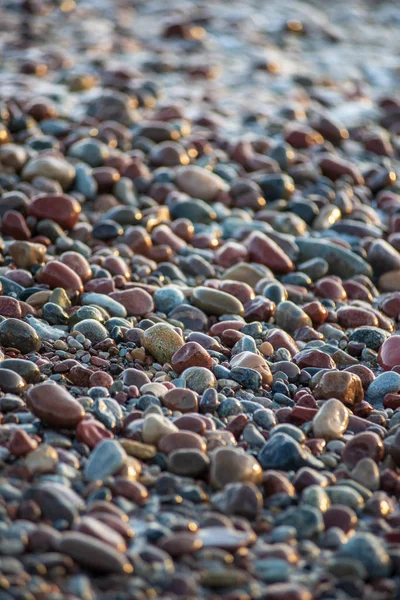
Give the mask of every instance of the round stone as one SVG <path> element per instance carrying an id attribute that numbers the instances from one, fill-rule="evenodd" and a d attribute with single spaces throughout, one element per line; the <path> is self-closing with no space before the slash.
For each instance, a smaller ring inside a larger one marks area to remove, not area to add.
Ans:
<path id="1" fill-rule="evenodd" d="M 81 333 L 94 344 L 102 341 L 109 336 L 107 329 L 100 323 L 94 319 L 86 319 L 79 322 L 73 327 L 73 331 Z"/>
<path id="2" fill-rule="evenodd" d="M 143 338 L 143 345 L 148 352 L 160 363 L 170 362 L 176 351 L 183 346 L 184 342 L 182 338 L 171 325 L 161 323 L 157 323 L 145 331 Z"/>
<path id="3" fill-rule="evenodd" d="M 177 475 L 188 477 L 199 477 L 209 468 L 210 461 L 207 455 L 201 450 L 194 448 L 182 448 L 174 450 L 169 454 L 167 463 L 168 465 L 168 470 Z"/>
<path id="4" fill-rule="evenodd" d="M 217 448 L 210 456 L 211 461 L 210 472 L 210 483 L 214 488 L 219 489 L 230 483 L 239 482 L 252 482 L 257 485 L 261 482 L 262 476 L 262 470 L 260 465 L 256 459 L 250 455 L 236 448 L 224 447 L 226 448 Z"/>
<path id="5" fill-rule="evenodd" d="M 186 386 L 191 390 L 201 395 L 206 389 L 216 387 L 216 379 L 213 373 L 209 370 L 203 367 L 191 367 L 182 372 L 181 376 L 186 382 Z"/>
<path id="6" fill-rule="evenodd" d="M 347 442 L 342 454 L 342 459 L 348 468 L 353 468 L 358 464 L 361 459 L 368 458 L 372 458 L 376 463 L 383 459 L 384 453 L 384 447 L 382 441 L 379 436 L 375 433 L 369 431 L 356 434 L 352 439 Z"/>
<path id="7" fill-rule="evenodd" d="M 15 372 L 11 370 L 4 368 L 0 368 L 0 387 L 1 391 L 5 393 L 20 394 L 26 389 L 26 383 L 22 377 Z M 2 362 L 7 362 L 6 360 Z"/>
<path id="8" fill-rule="evenodd" d="M 0 369 L 7 369 L 13 371 L 19 375 L 28 383 L 37 383 L 40 379 L 40 371 L 36 364 L 30 360 L 18 359 L 8 359 L 0 361 Z"/>
<path id="9" fill-rule="evenodd" d="M 0 323 L 0 345 L 6 348 L 16 348 L 23 354 L 27 354 L 31 352 L 38 352 L 41 346 L 41 341 L 35 329 L 29 324 L 17 319 L 9 318 Z"/>
<path id="10" fill-rule="evenodd" d="M 181 388 L 177 388 L 171 390 L 166 393 L 162 400 L 162 404 L 168 408 L 169 410 L 182 412 L 183 413 L 194 412 L 198 412 L 198 402 L 196 394 L 192 390 L 188 389 Z"/>
<path id="11" fill-rule="evenodd" d="M 378 356 L 378 361 L 380 365 L 384 370 L 389 371 L 394 367 L 400 365 L 400 335 L 394 335 L 384 341 L 380 348 Z"/>

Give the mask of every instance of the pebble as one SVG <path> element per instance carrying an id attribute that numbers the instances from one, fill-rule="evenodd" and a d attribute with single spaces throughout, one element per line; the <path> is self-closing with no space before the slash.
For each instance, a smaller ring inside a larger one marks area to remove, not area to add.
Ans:
<path id="1" fill-rule="evenodd" d="M 349 418 L 348 412 L 340 400 L 333 398 L 331 398 L 322 405 L 313 419 L 312 425 L 314 434 L 316 438 L 321 438 L 325 440 L 330 440 L 339 438 L 345 431 L 347 427 Z"/>
<path id="2" fill-rule="evenodd" d="M 27 354 L 39 351 L 41 344 L 40 338 L 32 326 L 24 322 L 14 318 L 8 318 L 0 323 L 0 345 L 6 348 L 15 348 L 24 354 Z"/>
<path id="3" fill-rule="evenodd" d="M 192 301 L 195 306 L 207 314 L 222 315 L 229 314 L 240 315 L 244 315 L 244 308 L 242 304 L 238 299 L 231 295 L 222 291 L 204 287 L 201 286 L 195 289 L 192 296 Z"/>
<path id="4" fill-rule="evenodd" d="M 161 323 L 157 323 L 146 330 L 143 339 L 143 345 L 148 352 L 160 363 L 170 362 L 174 354 L 183 346 L 184 342 L 181 336 L 169 325 Z"/>
<path id="5" fill-rule="evenodd" d="M 55 427 L 75 427 L 84 417 L 85 413 L 81 404 L 69 394 L 69 392 L 60 386 L 47 383 L 43 383 L 28 390 L 27 395 L 27 405 L 34 415 L 44 422 Z"/>
<path id="6" fill-rule="evenodd" d="M 251 482 L 256 484 L 260 483 L 262 476 L 262 470 L 260 465 L 254 458 L 238 449 L 226 447 L 227 448 L 217 448 L 210 457 L 211 461 L 209 475 L 211 485 L 216 489 L 220 489 L 229 483 L 240 482 Z"/>
<path id="7" fill-rule="evenodd" d="M 120 471 L 124 465 L 127 459 L 127 454 L 118 441 L 110 439 L 106 439 L 98 443 L 90 455 L 85 465 L 84 472 L 84 477 L 89 481 L 101 481 L 114 474 Z"/>
<path id="8" fill-rule="evenodd" d="M 400 450 L 400 366 L 397 350 L 400 309 L 400 208 L 399 161 L 400 104 L 396 89 L 393 16 L 387 3 L 377 3 L 369 13 L 341 1 L 325 7 L 286 2 L 233 3 L 229 15 L 220 3 L 186 1 L 184 10 L 161 11 L 161 3 L 126 3 L 115 10 L 110 1 L 45 3 L 28 0 L 0 6 L 4 26 L 2 97 L 0 104 L 0 512 L 0 596 L 10 599 L 217 598 L 231 599 L 399 598 L 398 511 Z M 268 33 L 266 55 L 258 56 Z M 369 60 L 372 47 L 380 62 Z"/>

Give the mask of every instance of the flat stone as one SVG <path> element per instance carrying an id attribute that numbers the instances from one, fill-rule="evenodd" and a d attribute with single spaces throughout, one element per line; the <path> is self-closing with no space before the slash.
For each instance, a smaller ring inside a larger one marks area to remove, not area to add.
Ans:
<path id="1" fill-rule="evenodd" d="M 231 314 L 244 315 L 244 308 L 241 302 L 233 296 L 225 292 L 202 286 L 194 289 L 192 296 L 192 303 L 207 314 L 212 315 L 220 315 Z"/>
<path id="2" fill-rule="evenodd" d="M 194 198 L 198 198 L 207 202 L 212 201 L 219 192 L 228 190 L 228 185 L 222 178 L 211 172 L 198 166 L 180 166 L 176 172 L 176 183 L 181 190 Z"/>

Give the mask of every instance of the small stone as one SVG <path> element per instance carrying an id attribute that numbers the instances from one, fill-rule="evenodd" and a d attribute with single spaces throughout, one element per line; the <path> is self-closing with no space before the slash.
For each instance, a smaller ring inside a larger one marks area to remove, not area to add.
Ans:
<path id="1" fill-rule="evenodd" d="M 174 354 L 183 346 L 184 342 L 181 336 L 169 325 L 161 323 L 157 323 L 146 330 L 143 339 L 143 344 L 146 350 L 160 363 L 170 362 Z"/>
<path id="2" fill-rule="evenodd" d="M 46 284 L 52 289 L 61 287 L 68 291 L 82 293 L 83 291 L 83 284 L 80 278 L 71 268 L 57 260 L 54 260 L 47 263 L 42 269 L 39 274 L 40 282 Z"/>
<path id="3" fill-rule="evenodd" d="M 209 369 L 212 367 L 212 361 L 211 357 L 205 349 L 197 342 L 190 341 L 186 343 L 178 350 L 174 354 L 171 359 L 171 367 L 179 374 L 189 367 L 203 367 Z"/>
<path id="4" fill-rule="evenodd" d="M 26 383 L 24 379 L 19 375 L 15 372 L 6 368 L 0 368 L 0 390 L 5 393 L 10 393 L 18 395 L 23 393 L 26 388 Z"/>
<path id="5" fill-rule="evenodd" d="M 394 367 L 400 365 L 400 336 L 394 335 L 384 341 L 379 350 L 378 359 L 379 364 L 384 370 L 389 371 Z"/>
<path id="6" fill-rule="evenodd" d="M 390 560 L 386 550 L 379 538 L 371 533 L 364 532 L 360 532 L 351 537 L 346 544 L 341 547 L 339 551 L 339 556 L 344 557 L 351 561 L 355 557 L 363 564 L 369 576 L 372 580 L 384 578 L 389 576 L 391 569 Z"/>
<path id="7" fill-rule="evenodd" d="M 316 438 L 321 438 L 327 440 L 337 439 L 339 437 L 343 434 L 347 427 L 349 418 L 348 412 L 340 400 L 333 398 L 326 401 L 318 411 L 317 415 L 313 418 L 313 431 Z"/>
<path id="8" fill-rule="evenodd" d="M 261 483 L 262 474 L 262 470 L 260 465 L 252 456 L 234 448 L 225 447 L 216 449 L 210 456 L 211 461 L 210 472 L 210 483 L 216 489 L 220 489 L 229 483 L 240 482 L 251 482 L 257 484 Z"/>
<path id="9" fill-rule="evenodd" d="M 210 461 L 207 455 L 199 449 L 193 448 L 175 449 L 168 455 L 168 470 L 177 475 L 187 477 L 199 477 L 209 468 Z"/>
<path id="10" fill-rule="evenodd" d="M 57 427 L 75 427 L 84 417 L 85 413 L 81 404 L 76 400 L 61 386 L 48 383 L 44 383 L 31 388 L 27 393 L 27 405 L 31 412 L 45 423 Z"/>
<path id="11" fill-rule="evenodd" d="M 34 197 L 29 207 L 30 214 L 40 220 L 45 219 L 50 219 L 56 222 L 64 229 L 72 229 L 77 222 L 81 211 L 81 206 L 75 198 L 66 194 L 45 194 Z"/>
<path id="12" fill-rule="evenodd" d="M 228 187 L 225 181 L 215 174 L 198 166 L 191 166 L 193 165 L 179 167 L 176 172 L 176 183 L 181 190 L 194 198 L 198 198 L 207 202 L 212 201 L 219 192 L 226 191 Z"/>
<path id="13" fill-rule="evenodd" d="M 367 390 L 366 399 L 369 402 L 375 407 L 383 406 L 382 405 L 384 398 L 388 393 L 396 393 L 400 391 L 400 375 L 393 371 L 388 371 L 377 376 L 371 383 Z M 1 324 L 0 326 L 0 340 L 1 338 Z"/>
<path id="14" fill-rule="evenodd" d="M 382 441 L 377 434 L 370 431 L 356 434 L 352 439 L 347 442 L 342 454 L 342 459 L 348 468 L 354 468 L 363 458 L 370 458 L 379 463 L 383 459 L 384 453 L 384 447 Z"/>
<path id="15" fill-rule="evenodd" d="M 0 323 L 0 345 L 6 348 L 16 348 L 23 354 L 27 354 L 33 352 L 38 352 L 41 346 L 41 341 L 38 335 L 31 325 L 20 320 L 12 318 L 9 318 Z"/>
<path id="16" fill-rule="evenodd" d="M 202 286 L 195 289 L 192 295 L 192 303 L 207 314 L 212 315 L 220 315 L 231 314 L 244 315 L 244 308 L 241 302 L 233 296 L 222 291 Z"/>
<path id="17" fill-rule="evenodd" d="M 59 461 L 57 451 L 51 445 L 43 444 L 35 450 L 29 453 L 25 460 L 25 465 L 31 474 L 37 474 L 54 473 Z"/>
<path id="18" fill-rule="evenodd" d="M 158 414 L 150 414 L 145 417 L 143 424 L 142 435 L 143 441 L 147 444 L 151 444 L 158 445 L 159 441 L 166 435 L 179 431 L 172 421 Z"/>
<path id="19" fill-rule="evenodd" d="M 290 301 L 280 302 L 277 308 L 275 315 L 275 321 L 277 326 L 283 329 L 286 333 L 292 334 L 301 327 L 307 326 L 312 327 L 312 320 L 302 309 Z"/>
<path id="20" fill-rule="evenodd" d="M 47 156 L 43 156 L 39 155 L 34 157 L 27 162 L 22 172 L 23 180 L 30 181 L 36 177 L 41 176 L 58 181 L 64 190 L 69 190 L 75 176 L 75 169 L 71 164 L 64 160 L 55 156 L 45 155 Z"/>
<path id="21" fill-rule="evenodd" d="M 258 456 L 258 459 L 263 469 L 274 469 L 288 471 L 306 466 L 310 466 L 316 468 L 322 468 L 323 464 L 306 451 L 298 442 L 286 433 L 282 432 L 274 434 L 261 450 Z"/>
<path id="22" fill-rule="evenodd" d="M 354 480 L 368 488 L 370 490 L 374 491 L 379 489 L 380 485 L 380 474 L 379 469 L 376 463 L 372 458 L 367 457 L 361 459 L 356 465 L 352 471 L 351 475 Z"/>
<path id="23" fill-rule="evenodd" d="M 107 329 L 100 323 L 94 319 L 86 319 L 81 321 L 74 326 L 73 330 L 81 333 L 94 344 L 102 341 L 109 337 Z"/>
<path id="24" fill-rule="evenodd" d="M 84 471 L 84 475 L 87 480 L 92 481 L 103 480 L 121 470 L 127 459 L 127 454 L 117 440 L 107 439 L 98 443 L 91 453 L 85 465 Z"/>
<path id="25" fill-rule="evenodd" d="M 203 367 L 191 367 L 184 370 L 181 376 L 186 382 L 186 386 L 191 390 L 201 395 L 206 389 L 216 387 L 216 379 L 213 373 L 209 370 Z"/>
<path id="26" fill-rule="evenodd" d="M 336 398 L 348 406 L 353 406 L 361 402 L 364 396 L 364 392 L 360 378 L 356 375 L 347 371 L 331 371 L 329 372 L 324 372 L 313 390 L 314 397 L 317 399 L 323 399 Z"/>
<path id="27" fill-rule="evenodd" d="M 169 410 L 182 412 L 183 413 L 198 412 L 198 402 L 196 394 L 192 390 L 188 389 L 177 388 L 171 390 L 166 393 L 162 400 L 162 404 L 168 408 Z"/>

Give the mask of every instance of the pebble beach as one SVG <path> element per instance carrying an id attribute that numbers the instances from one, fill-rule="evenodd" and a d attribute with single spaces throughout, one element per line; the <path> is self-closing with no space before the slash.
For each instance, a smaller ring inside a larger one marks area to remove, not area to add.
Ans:
<path id="1" fill-rule="evenodd" d="M 400 600 L 400 9 L 393 1 L 191 0 L 5 0 L 0 9 L 0 600 Z"/>

